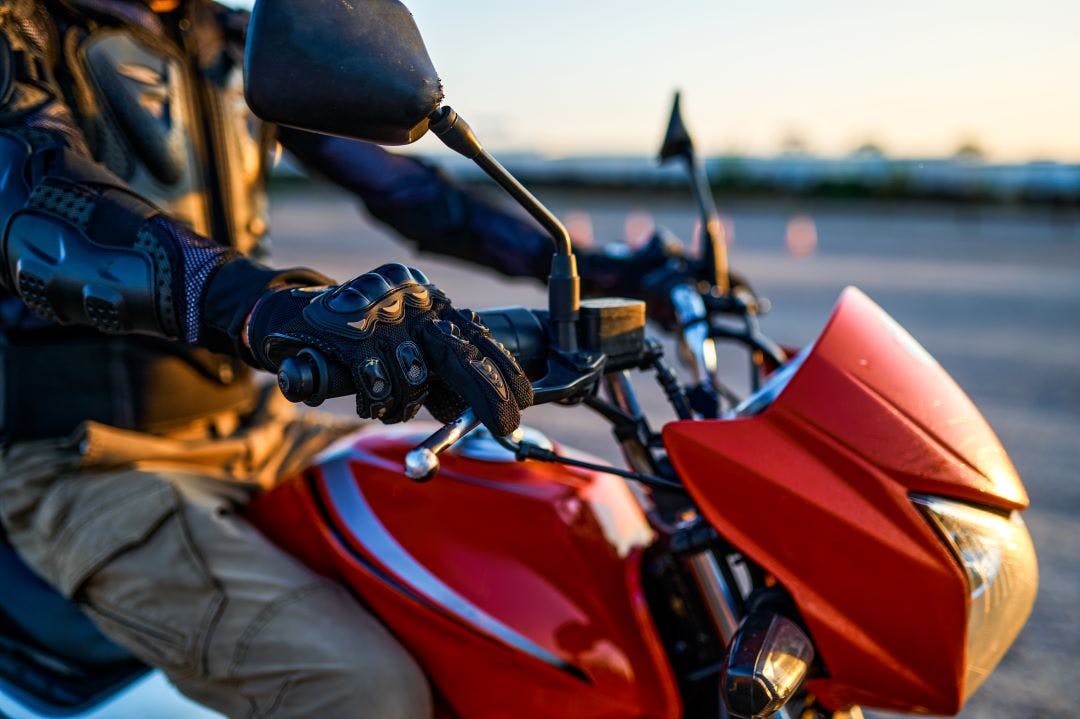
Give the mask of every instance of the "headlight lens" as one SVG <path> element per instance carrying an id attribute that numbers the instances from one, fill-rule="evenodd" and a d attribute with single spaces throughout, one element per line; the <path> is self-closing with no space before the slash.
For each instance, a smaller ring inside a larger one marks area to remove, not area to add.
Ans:
<path id="1" fill-rule="evenodd" d="M 1018 511 L 1006 515 L 938 497 L 917 495 L 912 498 L 947 542 L 967 576 L 970 594 L 967 634 L 967 661 L 964 692 L 965 699 L 973 693 L 994 669 L 1023 626 L 1032 609 L 1038 585 L 1038 572 L 1034 548 L 1028 531 Z"/>

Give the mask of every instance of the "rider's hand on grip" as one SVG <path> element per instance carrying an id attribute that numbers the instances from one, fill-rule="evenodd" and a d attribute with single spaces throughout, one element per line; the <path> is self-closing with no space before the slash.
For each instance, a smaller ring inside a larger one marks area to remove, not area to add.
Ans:
<path id="1" fill-rule="evenodd" d="M 439 421 L 450 421 L 469 405 L 494 434 L 505 435 L 517 428 L 521 410 L 532 403 L 532 387 L 514 358 L 493 339 L 473 312 L 455 310 L 447 297 L 418 270 L 399 264 L 386 264 L 343 285 L 319 288 L 290 288 L 271 291 L 256 304 L 247 327 L 252 354 L 260 367 L 278 373 L 283 392 L 291 399 L 305 399 L 316 386 L 318 399 L 355 393 L 358 416 L 391 423 L 409 420 L 425 404 Z"/>

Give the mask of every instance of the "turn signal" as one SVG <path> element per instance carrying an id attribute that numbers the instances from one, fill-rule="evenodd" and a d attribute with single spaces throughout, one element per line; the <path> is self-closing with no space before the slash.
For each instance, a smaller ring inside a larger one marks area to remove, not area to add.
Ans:
<path id="1" fill-rule="evenodd" d="M 814 657 L 813 644 L 804 631 L 792 620 L 766 607 L 759 607 L 743 620 L 732 639 L 729 653 L 721 679 L 721 691 L 730 715 L 743 719 L 755 719 L 769 716 L 781 708 L 802 685 Z"/>

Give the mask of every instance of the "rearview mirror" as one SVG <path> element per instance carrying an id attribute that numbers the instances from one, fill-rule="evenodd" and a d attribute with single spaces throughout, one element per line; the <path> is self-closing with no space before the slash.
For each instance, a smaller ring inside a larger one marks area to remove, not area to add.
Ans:
<path id="1" fill-rule="evenodd" d="M 675 157 L 688 158 L 693 156 L 694 152 L 692 140 L 681 116 L 680 99 L 680 93 L 676 91 L 674 96 L 668 124 L 658 156 L 659 163 L 663 163 Z"/>
<path id="2" fill-rule="evenodd" d="M 251 16 L 245 53 L 245 94 L 248 104 L 259 118 L 278 124 L 390 145 L 401 145 L 416 141 L 427 131 L 428 117 L 439 105 L 443 97 L 441 84 L 410 11 L 397 0 L 257 0 Z"/>

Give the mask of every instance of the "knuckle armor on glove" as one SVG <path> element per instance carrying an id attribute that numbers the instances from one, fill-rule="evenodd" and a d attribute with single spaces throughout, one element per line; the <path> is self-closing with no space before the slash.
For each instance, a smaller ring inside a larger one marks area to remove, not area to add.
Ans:
<path id="1" fill-rule="evenodd" d="M 345 284 L 321 288 L 290 288 L 273 291 L 257 302 L 247 329 L 254 360 L 264 368 L 276 372 L 283 360 L 309 347 L 321 352 L 331 362 L 328 397 L 355 393 L 358 416 L 391 423 L 409 420 L 425 404 L 439 420 L 450 421 L 469 405 L 493 432 L 506 435 L 518 425 L 521 410 L 532 402 L 531 386 L 513 357 L 491 337 L 474 312 L 454 310 L 448 298 L 418 270 L 397 263 L 384 265 Z"/>

